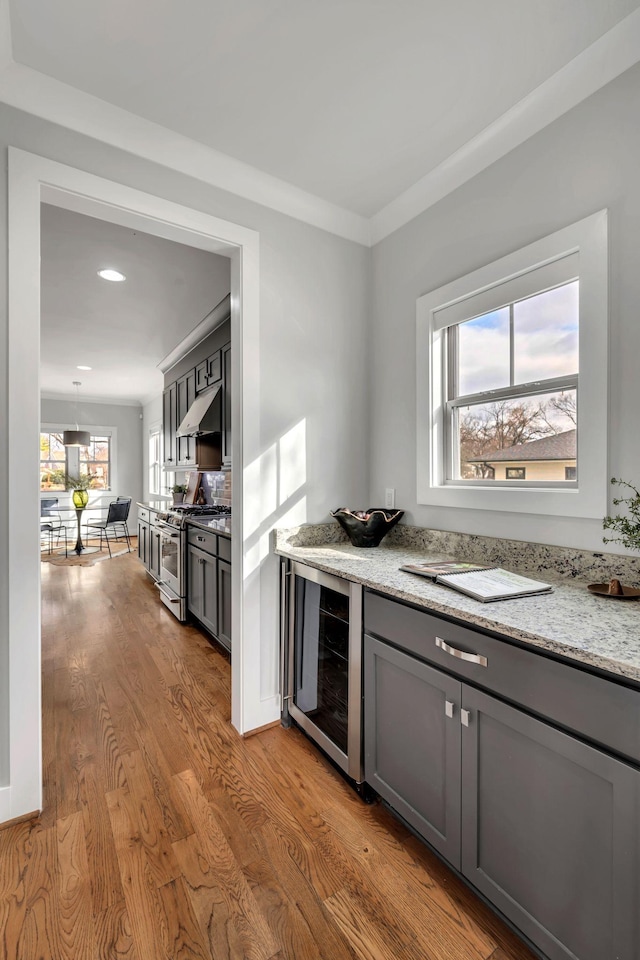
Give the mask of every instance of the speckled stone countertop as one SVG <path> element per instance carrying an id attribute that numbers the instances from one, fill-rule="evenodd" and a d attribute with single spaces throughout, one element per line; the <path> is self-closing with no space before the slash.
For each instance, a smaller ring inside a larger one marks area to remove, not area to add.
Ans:
<path id="1" fill-rule="evenodd" d="M 192 517 L 187 520 L 187 524 L 193 526 L 197 527 L 231 538 L 231 517 L 227 516 L 222 517 L 206 518 L 197 519 L 196 517 Z"/>
<path id="2" fill-rule="evenodd" d="M 398 525 L 376 549 L 353 548 L 336 524 L 321 524 L 275 531 L 275 553 L 359 583 L 367 587 L 491 631 L 640 684 L 640 600 L 618 601 L 589 594 L 586 583 L 607 582 L 613 575 L 629 586 L 640 584 L 640 558 L 597 553 L 481 537 L 471 537 Z M 498 564 L 553 585 L 553 593 L 538 596 L 482 603 L 431 580 L 398 570 L 402 564 L 437 560 L 453 559 Z"/>

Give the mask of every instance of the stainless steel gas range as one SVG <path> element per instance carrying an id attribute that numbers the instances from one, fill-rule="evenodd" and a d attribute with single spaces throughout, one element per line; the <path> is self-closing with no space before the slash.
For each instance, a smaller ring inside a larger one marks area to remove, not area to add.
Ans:
<path id="1" fill-rule="evenodd" d="M 165 513 L 157 513 L 155 527 L 160 536 L 160 579 L 155 583 L 159 591 L 161 600 L 180 622 L 185 622 L 187 617 L 186 548 L 187 536 L 186 523 L 189 518 L 220 517 L 231 515 L 231 507 L 226 505 L 175 505 Z"/>

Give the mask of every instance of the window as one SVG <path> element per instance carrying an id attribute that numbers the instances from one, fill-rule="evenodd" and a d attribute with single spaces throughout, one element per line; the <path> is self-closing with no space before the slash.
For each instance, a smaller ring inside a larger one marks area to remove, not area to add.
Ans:
<path id="1" fill-rule="evenodd" d="M 66 464 L 66 449 L 62 441 L 62 432 L 58 433 L 42 432 L 40 436 L 40 462 L 41 490 L 52 490 L 61 491 L 65 490 L 65 479 L 63 475 L 67 473 Z"/>
<path id="2" fill-rule="evenodd" d="M 92 489 L 110 490 L 110 454 L 111 438 L 107 436 L 91 436 L 91 441 L 89 447 L 79 447 L 79 474 L 87 473 L 93 475 Z M 70 470 L 71 476 L 75 475 Z"/>
<path id="3" fill-rule="evenodd" d="M 420 298 L 417 305 L 417 446 L 419 503 L 599 518 L 606 509 L 607 287 L 606 211 L 602 211 Z"/>
<path id="4" fill-rule="evenodd" d="M 151 494 L 157 495 L 161 494 L 161 478 L 162 474 L 161 467 L 162 458 L 161 445 L 161 431 L 159 426 L 151 429 L 149 433 L 149 452 L 148 456 L 149 468 L 149 476 L 148 480 L 149 492 Z"/>
<path id="5" fill-rule="evenodd" d="M 63 428 L 43 431 L 40 435 L 40 461 L 41 491 L 65 491 L 67 477 L 73 478 L 89 472 L 93 477 L 92 490 L 110 490 L 112 481 L 112 436 L 105 431 L 91 436 L 90 445 L 83 447 L 65 447 L 63 443 Z"/>
<path id="6" fill-rule="evenodd" d="M 536 441 L 561 435 L 575 457 L 578 384 L 579 280 L 573 280 L 465 321 L 453 323 L 446 328 L 445 355 L 447 390 L 444 427 L 447 456 L 445 475 L 447 480 L 525 479 L 525 469 L 520 467 L 495 468 L 506 460 L 536 459 L 536 467 L 529 470 L 530 481 L 566 482 L 564 465 L 560 463 L 553 442 L 544 450 Z M 568 257 L 555 264 L 552 277 L 545 271 L 536 271 L 531 284 L 539 284 L 578 269 L 577 257 Z"/>

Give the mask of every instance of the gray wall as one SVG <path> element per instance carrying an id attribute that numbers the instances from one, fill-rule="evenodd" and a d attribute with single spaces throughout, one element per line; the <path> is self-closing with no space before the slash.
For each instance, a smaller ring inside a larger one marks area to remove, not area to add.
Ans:
<path id="1" fill-rule="evenodd" d="M 329 510 L 344 503 L 360 504 L 366 499 L 368 412 L 365 356 L 362 350 L 369 318 L 370 250 L 190 178 L 0 104 L 0 289 L 6 291 L 7 197 L 7 145 L 11 145 L 254 229 L 260 233 L 260 351 L 261 441 L 266 457 L 278 450 L 279 439 L 296 424 L 305 423 L 306 439 L 297 489 L 287 496 L 263 494 L 261 535 L 286 515 L 292 503 L 298 504 L 298 515 L 312 522 L 327 518 Z M 7 533 L 8 500 L 6 467 L 8 452 L 6 390 L 0 390 L 0 786 L 8 777 L 7 734 L 9 713 L 7 587 Z M 6 293 L 0 303 L 0 384 L 6 384 Z M 275 630 L 277 623 L 277 597 L 264 598 L 265 615 Z M 265 678 L 265 687 L 272 687 L 274 677 Z"/>
<path id="2" fill-rule="evenodd" d="M 371 469 L 369 501 L 383 502 L 384 487 L 396 487 L 396 504 L 407 510 L 406 521 L 442 529 L 604 550 L 600 521 L 538 517 L 481 510 L 432 508 L 416 504 L 416 390 L 415 347 L 416 301 L 419 296 L 604 207 L 609 209 L 610 287 L 610 362 L 609 475 L 640 482 L 640 446 L 637 441 L 637 416 L 640 405 L 640 378 L 637 370 L 640 353 L 640 324 L 637 319 L 640 290 L 638 258 L 640 230 L 640 177 L 637 170 L 640 153 L 640 67 L 636 66 L 379 244 L 373 249 L 373 342 L 371 408 Z"/>
<path id="3" fill-rule="evenodd" d="M 114 495 L 131 496 L 134 502 L 143 498 L 143 455 L 142 408 L 139 404 L 129 406 L 113 404 L 90 403 L 81 401 L 77 407 L 80 427 L 89 429 L 93 426 L 115 427 L 117 431 L 115 449 L 115 463 L 117 471 L 111 491 Z M 76 403 L 64 400 L 41 399 L 41 423 L 74 424 L 76 417 Z"/>

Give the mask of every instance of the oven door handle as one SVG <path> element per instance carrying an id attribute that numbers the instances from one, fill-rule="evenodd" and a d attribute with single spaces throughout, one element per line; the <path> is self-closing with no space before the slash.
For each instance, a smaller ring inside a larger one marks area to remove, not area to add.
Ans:
<path id="1" fill-rule="evenodd" d="M 169 537 L 173 539 L 178 539 L 180 536 L 180 532 L 170 525 L 166 525 L 162 523 L 157 524 L 157 526 L 160 530 L 162 536 Z"/>
<path id="2" fill-rule="evenodd" d="M 164 583 L 160 581 L 156 581 L 155 586 L 159 591 L 161 593 L 172 603 L 180 603 L 180 598 L 173 596 L 163 589 Z"/>

